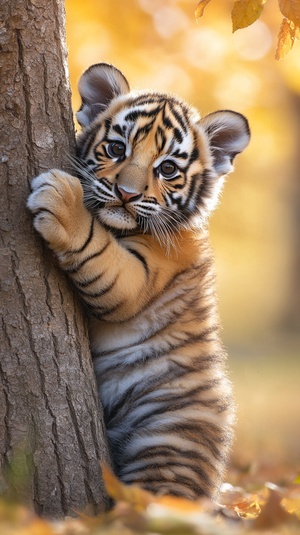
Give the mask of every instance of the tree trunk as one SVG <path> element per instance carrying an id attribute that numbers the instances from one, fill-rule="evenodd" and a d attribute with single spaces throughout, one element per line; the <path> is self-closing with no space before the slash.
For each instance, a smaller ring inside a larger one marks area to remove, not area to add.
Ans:
<path id="1" fill-rule="evenodd" d="M 101 409 L 99 405 L 86 328 L 81 309 L 64 276 L 56 267 L 54 259 L 33 230 L 31 217 L 25 206 L 31 179 L 41 172 L 53 167 L 69 168 L 67 154 L 74 150 L 74 135 L 66 63 L 63 0 L 10 0 L 1 2 L 0 46 L 1 78 L 0 113 L 1 118 L 0 133 L 1 204 L 0 213 L 1 239 L 1 261 L 0 265 L 1 301 L 0 417 L 0 462 L 2 477 L 2 486 L 18 484 L 40 514 L 57 517 L 77 511 L 89 504 L 101 510 L 105 509 L 108 500 L 103 488 L 100 466 L 101 461 L 109 462 Z M 7 484 L 7 468 L 15 458 L 13 465 L 21 465 L 22 471 L 14 475 L 11 470 Z"/>

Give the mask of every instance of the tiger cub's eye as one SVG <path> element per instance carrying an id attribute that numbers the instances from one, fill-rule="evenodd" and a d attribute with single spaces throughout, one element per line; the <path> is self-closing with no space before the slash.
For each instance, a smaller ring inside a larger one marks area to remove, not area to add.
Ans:
<path id="1" fill-rule="evenodd" d="M 117 141 L 118 142 L 111 142 L 106 145 L 106 151 L 109 157 L 114 158 L 121 158 L 125 156 L 126 148 L 125 144 L 121 142 Z"/>
<path id="2" fill-rule="evenodd" d="M 158 169 L 159 173 L 165 177 L 166 178 L 173 178 L 176 174 L 178 170 L 178 168 L 176 165 L 176 164 L 169 160 L 164 160 L 166 161 L 162 162 Z"/>

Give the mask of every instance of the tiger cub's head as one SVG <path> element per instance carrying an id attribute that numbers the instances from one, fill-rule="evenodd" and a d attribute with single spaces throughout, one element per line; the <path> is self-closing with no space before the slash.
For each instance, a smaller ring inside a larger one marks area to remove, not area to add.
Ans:
<path id="1" fill-rule="evenodd" d="M 234 157 L 248 146 L 250 135 L 248 123 L 245 117 L 232 111 L 218 111 L 201 118 L 195 109 L 173 95 L 148 91 L 131 91 L 127 81 L 121 72 L 113 66 L 102 63 L 91 66 L 82 76 L 78 84 L 83 104 L 76 116 L 83 129 L 77 140 L 78 171 L 83 185 L 86 205 L 102 223 L 124 234 L 134 232 L 149 232 L 159 239 L 169 236 L 181 228 L 188 228 L 204 222 L 209 212 L 214 208 L 225 176 L 231 171 Z"/>

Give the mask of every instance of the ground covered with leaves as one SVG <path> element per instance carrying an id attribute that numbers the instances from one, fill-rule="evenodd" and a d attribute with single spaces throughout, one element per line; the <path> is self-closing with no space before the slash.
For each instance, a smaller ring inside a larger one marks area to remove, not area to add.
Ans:
<path id="1" fill-rule="evenodd" d="M 300 534 L 300 476 L 279 485 L 272 482 L 257 485 L 253 479 L 250 472 L 246 474 L 241 471 L 233 471 L 232 478 L 243 482 L 243 487 L 227 483 L 223 486 L 219 504 L 206 499 L 194 502 L 172 497 L 156 497 L 136 487 L 123 486 L 108 470 L 104 468 L 105 484 L 110 495 L 115 501 L 115 506 L 108 512 L 96 516 L 80 515 L 76 518 L 68 518 L 63 521 L 50 522 L 36 516 L 27 508 L 4 500 L 0 501 L 0 535 L 133 535 L 137 534 L 148 535 L 233 535 L 261 533 L 276 534 Z"/>

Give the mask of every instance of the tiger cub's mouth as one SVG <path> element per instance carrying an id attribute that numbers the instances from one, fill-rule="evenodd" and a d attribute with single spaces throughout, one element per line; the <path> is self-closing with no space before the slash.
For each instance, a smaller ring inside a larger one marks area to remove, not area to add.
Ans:
<path id="1" fill-rule="evenodd" d="M 128 211 L 128 205 L 123 205 L 107 206 L 99 209 L 98 214 L 99 219 L 106 225 L 118 229 L 131 230 L 137 228 L 138 224 L 136 220 L 136 215 L 133 215 L 133 210 Z"/>
<path id="2" fill-rule="evenodd" d="M 146 198 L 141 194 L 120 188 L 116 186 L 111 191 L 111 198 L 103 202 L 101 207 L 98 208 L 97 215 L 101 222 L 110 227 L 120 230 L 139 230 L 143 232 L 148 231 L 154 216 L 156 218 L 158 217 L 159 207 L 157 201 L 153 198 Z"/>

